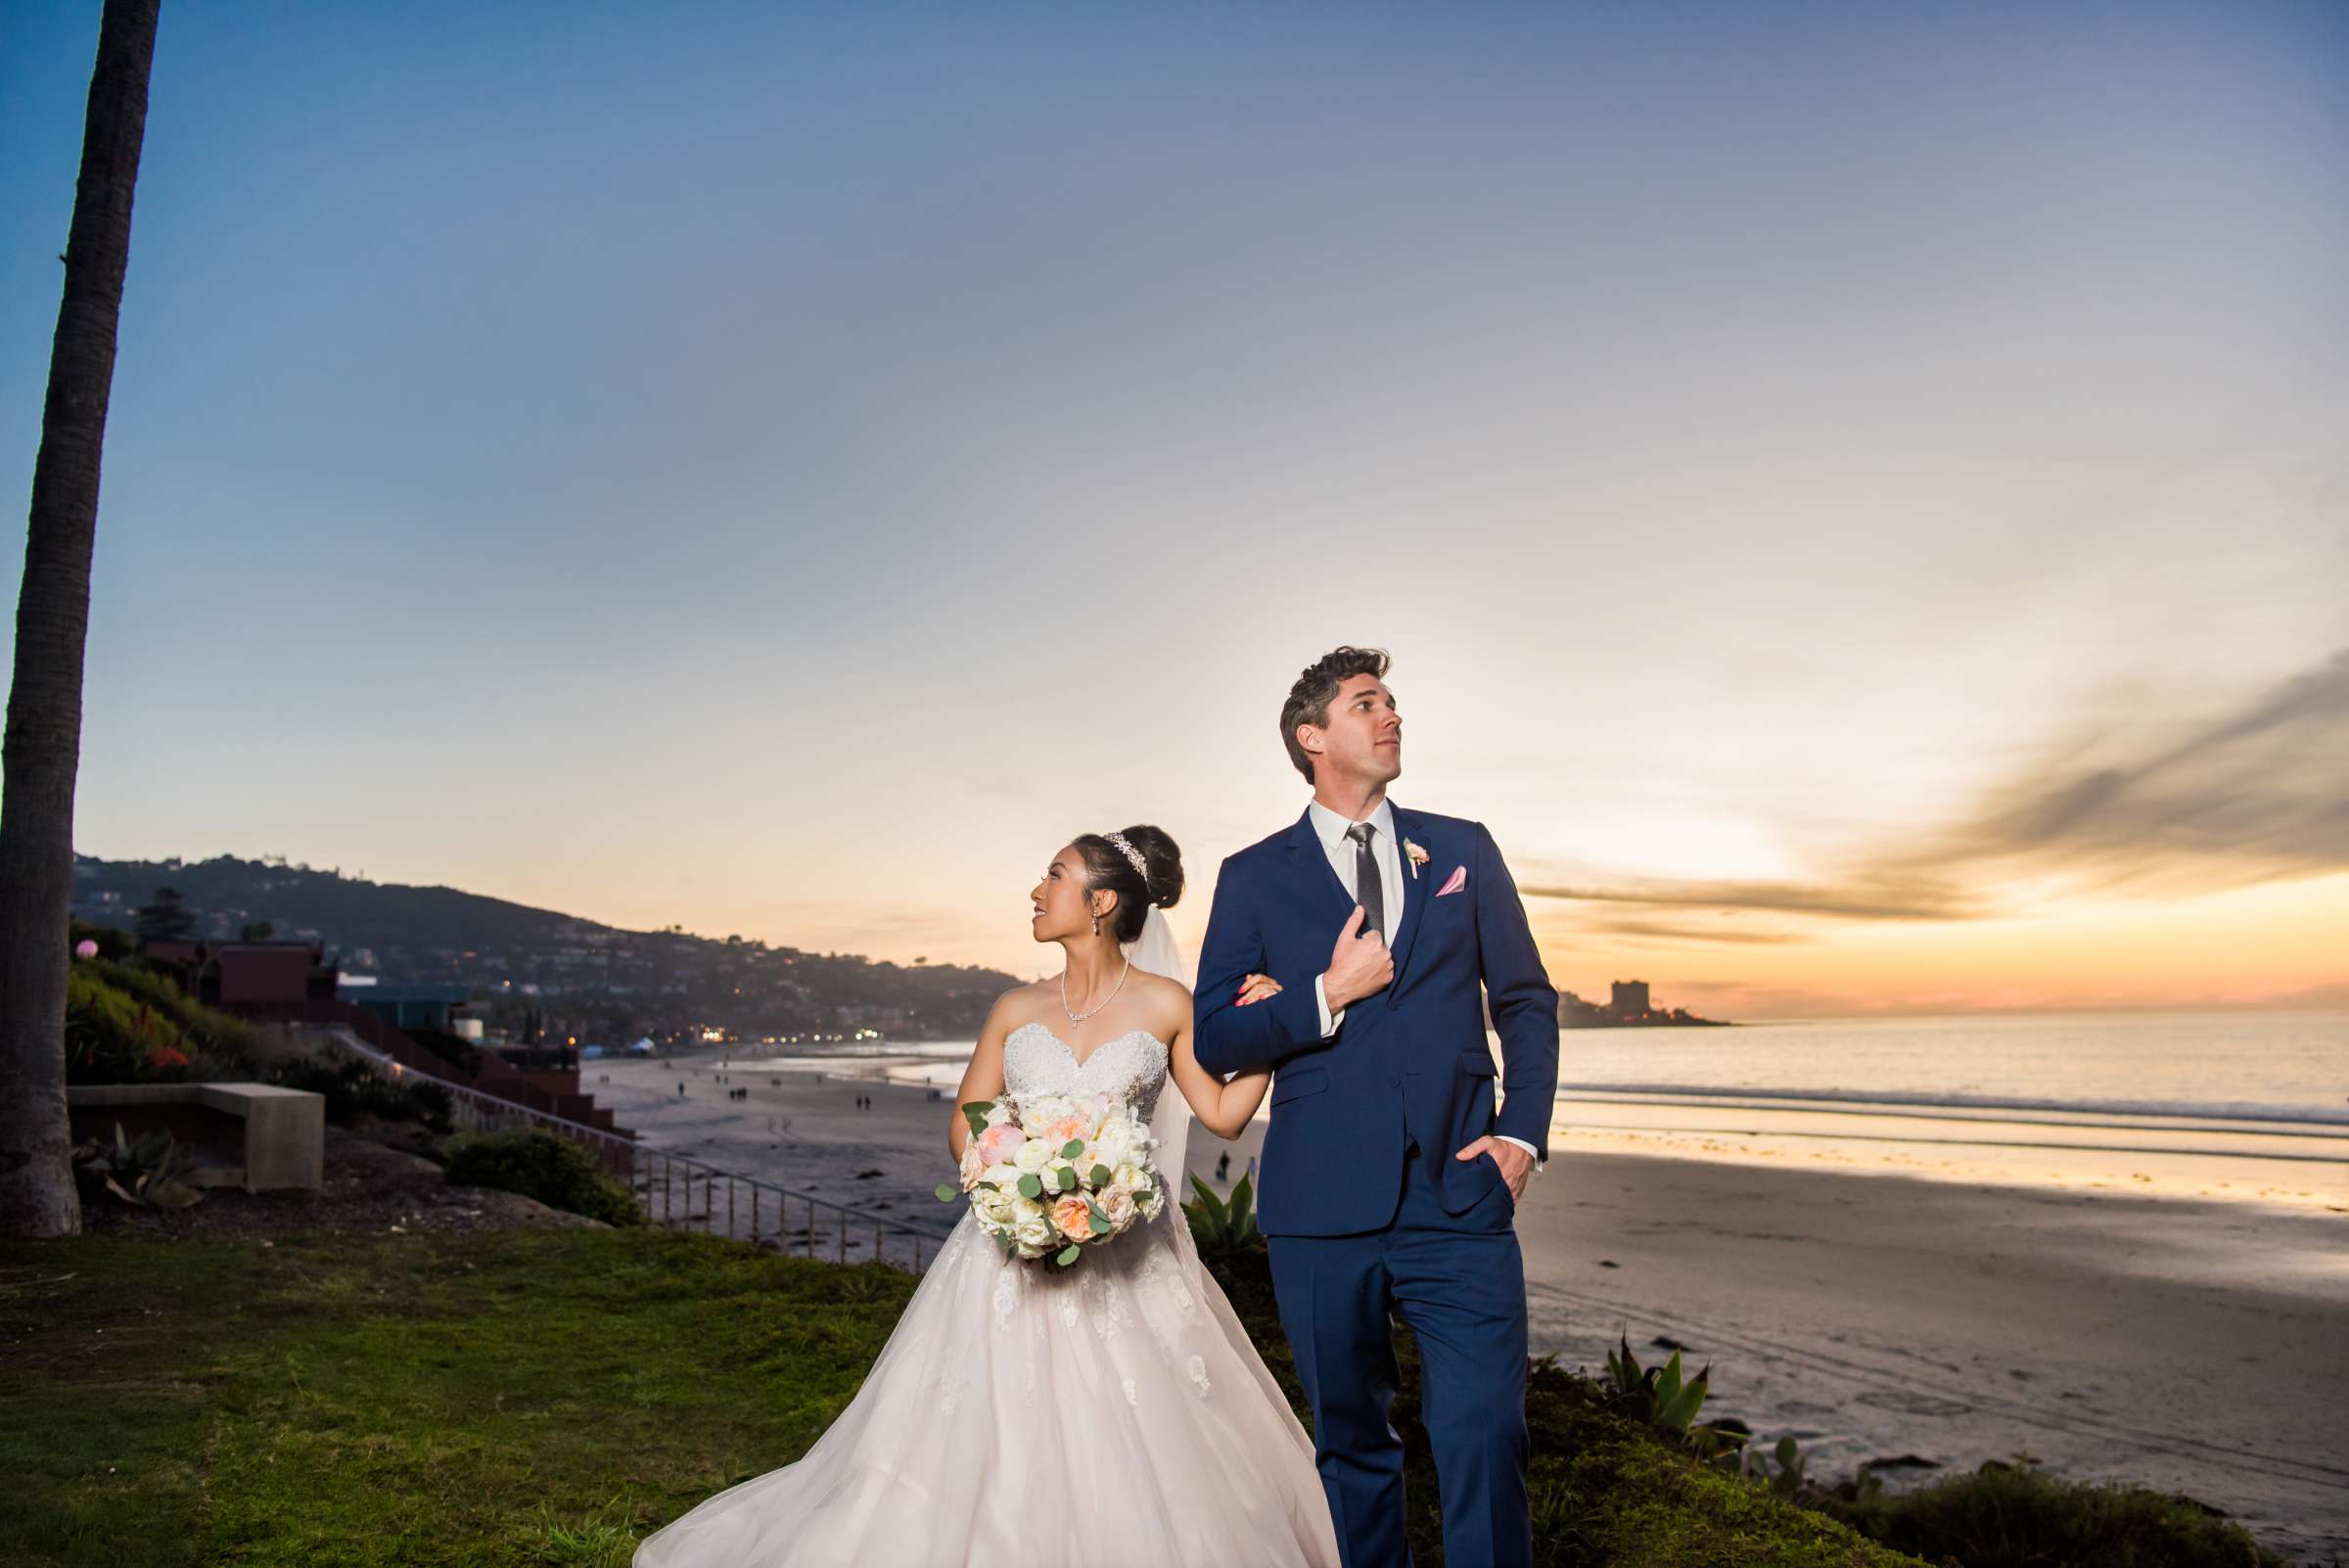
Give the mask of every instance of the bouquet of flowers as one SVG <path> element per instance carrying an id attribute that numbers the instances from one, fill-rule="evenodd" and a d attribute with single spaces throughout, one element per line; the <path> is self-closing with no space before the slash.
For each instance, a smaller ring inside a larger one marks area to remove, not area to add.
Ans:
<path id="1" fill-rule="evenodd" d="M 1126 1101 L 1106 1096 L 1045 1095 L 1018 1104 L 1006 1099 L 966 1103 L 961 1107 L 972 1132 L 961 1161 L 959 1185 L 942 1182 L 936 1193 L 944 1202 L 967 1192 L 981 1227 L 999 1242 L 1007 1259 L 1050 1260 L 1061 1268 L 1076 1264 L 1086 1248 L 1109 1240 L 1164 1211 L 1166 1196 L 1151 1154 L 1156 1142 Z"/>

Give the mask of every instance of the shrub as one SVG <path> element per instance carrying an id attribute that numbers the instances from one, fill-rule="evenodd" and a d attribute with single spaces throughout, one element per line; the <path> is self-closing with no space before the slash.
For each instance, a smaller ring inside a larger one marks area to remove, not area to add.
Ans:
<path id="1" fill-rule="evenodd" d="M 1950 1558 L 1968 1568 L 2034 1568 L 2056 1562 L 2071 1568 L 2289 1568 L 2289 1560 L 2256 1544 L 2249 1534 L 2195 1499 L 2140 1488 L 2069 1483 L 2023 1464 L 1990 1460 L 1977 1469 L 1895 1497 L 1865 1484 L 1848 1483 L 1806 1502 L 1888 1546 L 1936 1562 Z"/>
<path id="2" fill-rule="evenodd" d="M 200 1042 L 189 1038 L 168 1015 L 150 1002 L 105 982 L 94 964 L 76 964 L 69 973 L 65 1039 L 68 1083 L 80 1084 L 196 1082 L 209 1076 L 211 1066 Z"/>
<path id="3" fill-rule="evenodd" d="M 365 1063 L 347 1058 L 337 1061 L 314 1059 L 282 1063 L 271 1069 L 265 1081 L 287 1087 L 320 1093 L 325 1099 L 325 1118 L 334 1125 L 350 1126 L 361 1114 L 392 1122 L 416 1122 L 435 1133 L 446 1134 L 453 1130 L 453 1099 L 444 1085 L 412 1077 L 396 1083 L 378 1078 Z"/>
<path id="4" fill-rule="evenodd" d="M 197 1082 L 258 1077 L 253 1029 L 247 1022 L 194 1002 L 167 977 L 136 963 L 99 958 L 74 962 L 69 969 L 66 1040 L 69 1083 L 101 1084 Z"/>
<path id="5" fill-rule="evenodd" d="M 535 1130 L 465 1137 L 450 1150 L 444 1172 L 451 1184 L 487 1186 L 521 1193 L 553 1207 L 622 1226 L 645 1223 L 641 1208 L 626 1187 L 604 1172 L 587 1150 L 568 1138 Z"/>

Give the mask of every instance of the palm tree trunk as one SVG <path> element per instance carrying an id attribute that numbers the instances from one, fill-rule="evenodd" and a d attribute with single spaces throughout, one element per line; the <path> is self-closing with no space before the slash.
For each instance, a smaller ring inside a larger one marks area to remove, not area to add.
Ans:
<path id="1" fill-rule="evenodd" d="M 133 191 L 142 149 L 160 0 L 105 0 L 65 264 L 65 280 L 34 476 L 5 735 L 0 748 L 0 1236 L 48 1237 L 79 1233 L 80 1212 L 70 1165 L 64 1040 L 74 793 L 81 724 L 81 690 L 103 440 L 128 258 Z"/>

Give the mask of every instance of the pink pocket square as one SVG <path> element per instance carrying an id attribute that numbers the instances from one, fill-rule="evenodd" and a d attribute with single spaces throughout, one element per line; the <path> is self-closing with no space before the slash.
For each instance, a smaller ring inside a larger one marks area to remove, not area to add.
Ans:
<path id="1" fill-rule="evenodd" d="M 1460 892 L 1464 889 L 1467 879 L 1465 865 L 1457 866 L 1435 896 L 1440 898 Z"/>

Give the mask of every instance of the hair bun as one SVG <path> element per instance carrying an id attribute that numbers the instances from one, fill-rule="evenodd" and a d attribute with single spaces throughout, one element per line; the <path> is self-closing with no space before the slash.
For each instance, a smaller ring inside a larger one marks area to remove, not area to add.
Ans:
<path id="1" fill-rule="evenodd" d="M 1141 824 L 1123 829 L 1123 835 L 1142 854 L 1145 866 L 1144 883 L 1152 902 L 1159 907 L 1171 907 L 1178 901 L 1184 887 L 1184 875 L 1178 847 L 1169 834 L 1155 825 Z"/>

